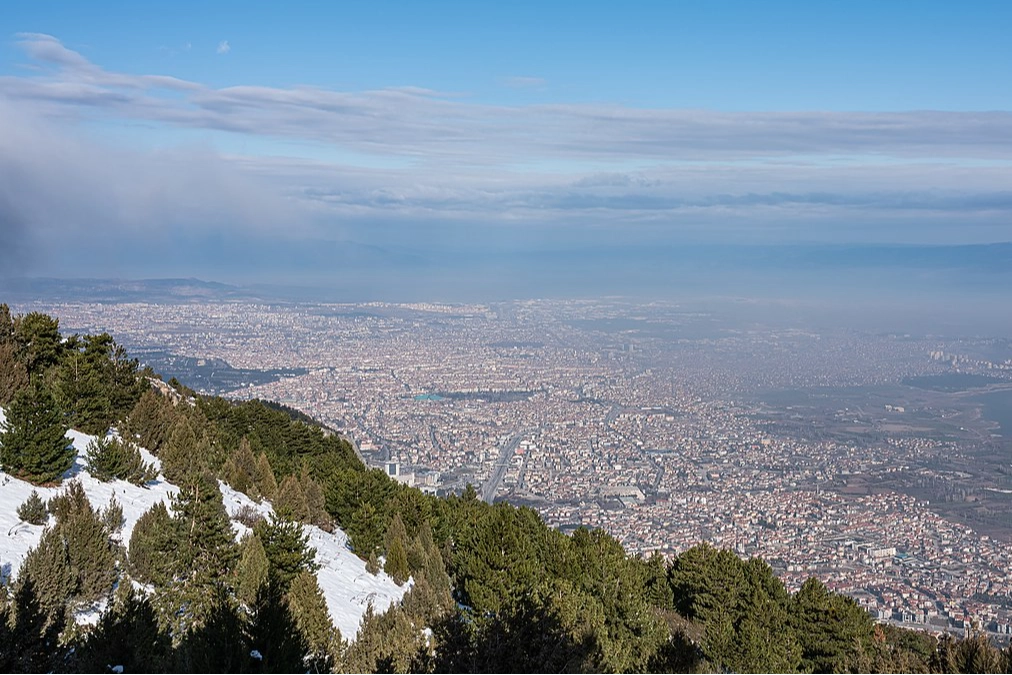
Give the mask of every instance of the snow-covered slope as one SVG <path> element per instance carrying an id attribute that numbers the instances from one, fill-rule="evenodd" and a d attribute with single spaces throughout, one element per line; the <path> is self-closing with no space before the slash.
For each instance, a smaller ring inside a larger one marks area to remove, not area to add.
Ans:
<path id="1" fill-rule="evenodd" d="M 317 550 L 316 560 L 321 566 L 318 572 L 319 583 L 325 596 L 331 617 L 345 639 L 353 640 L 370 601 L 377 612 L 385 611 L 391 604 L 400 600 L 411 584 L 399 587 L 384 572 L 374 576 L 366 571 L 365 564 L 346 547 L 347 537 L 339 528 L 332 534 L 313 526 L 304 526 L 311 546 Z M 178 489 L 161 477 L 141 488 L 123 480 L 102 482 L 91 476 L 85 468 L 85 450 L 94 437 L 71 430 L 68 435 L 79 455 L 65 477 L 78 479 L 96 510 L 104 508 L 114 496 L 122 507 L 125 521 L 120 536 L 122 543 L 128 544 L 134 526 L 141 515 L 157 502 L 168 503 Z M 44 526 L 34 526 L 19 520 L 16 511 L 35 489 L 45 501 L 59 493 L 62 488 L 37 487 L 0 471 L 0 583 L 15 578 L 28 551 L 39 543 Z M 221 484 L 225 507 L 231 517 L 244 506 L 255 508 L 266 516 L 273 513 L 269 502 L 257 503 L 226 485 Z M 142 448 L 144 460 L 159 466 L 158 459 Z M 248 529 L 234 520 L 233 525 L 238 537 Z M 0 408 L 0 427 L 5 421 L 4 411 Z"/>

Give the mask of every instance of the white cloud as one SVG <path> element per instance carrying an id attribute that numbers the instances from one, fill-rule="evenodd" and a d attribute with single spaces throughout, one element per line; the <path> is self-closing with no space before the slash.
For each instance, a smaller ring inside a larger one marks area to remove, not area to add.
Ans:
<path id="1" fill-rule="evenodd" d="M 218 45 L 216 51 L 219 54 L 226 54 L 231 51 L 231 47 L 228 40 L 222 40 Z"/>
<path id="2" fill-rule="evenodd" d="M 619 105 L 581 104 L 495 106 L 416 87 L 348 92 L 307 86 L 270 87 L 253 84 L 220 88 L 163 75 L 136 75 L 106 70 L 47 35 L 25 34 L 20 44 L 39 67 L 22 76 L 0 76 L 0 92 L 22 113 L 46 119 L 75 117 L 151 126 L 170 143 L 175 129 L 224 132 L 288 158 L 261 155 L 215 159 L 213 166 L 251 176 L 285 194 L 292 209 L 346 222 L 373 219 L 444 219 L 488 223 L 576 222 L 619 228 L 632 221 L 676 229 L 687 223 L 717 231 L 730 219 L 752 219 L 756 228 L 789 221 L 820 229 L 856 218 L 894 224 L 907 217 L 912 232 L 918 223 L 960 221 L 961 231 L 951 227 L 951 239 L 970 238 L 973 228 L 1006 227 L 1012 212 L 1012 114 L 1008 112 L 731 112 L 631 108 Z M 165 182 L 186 194 L 200 195 L 199 185 Z M 30 136 L 6 134 L 6 140 L 30 148 Z"/>

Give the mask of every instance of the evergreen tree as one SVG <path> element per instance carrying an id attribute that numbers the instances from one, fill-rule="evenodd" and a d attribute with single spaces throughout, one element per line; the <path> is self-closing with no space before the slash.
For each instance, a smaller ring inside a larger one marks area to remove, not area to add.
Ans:
<path id="1" fill-rule="evenodd" d="M 304 534 L 299 523 L 276 518 L 259 523 L 254 531 L 262 543 L 269 565 L 268 574 L 270 582 L 279 588 L 281 593 L 287 593 L 289 585 L 298 574 L 304 571 L 315 572 L 318 568 L 315 562 L 316 551 L 308 546 L 308 535 Z"/>
<path id="2" fill-rule="evenodd" d="M 129 561 L 131 573 L 141 581 L 161 586 L 170 582 L 179 566 L 181 535 L 178 523 L 172 519 L 164 503 L 158 502 L 140 517 L 134 527 L 129 544 Z"/>
<path id="3" fill-rule="evenodd" d="M 72 427 L 93 435 L 104 436 L 113 422 L 114 418 L 107 385 L 103 377 L 105 355 L 87 350 L 87 342 L 80 340 L 75 334 L 64 344 L 62 364 L 56 370 L 54 381 L 54 393 L 58 403 L 66 415 L 67 423 Z"/>
<path id="4" fill-rule="evenodd" d="M 28 385 L 29 380 L 27 370 L 24 365 L 17 358 L 15 345 L 12 341 L 4 343 L 0 335 L 0 406 L 6 406 L 14 397 L 16 393 Z"/>
<path id="5" fill-rule="evenodd" d="M 254 500 L 258 500 L 262 497 L 257 480 L 257 463 L 251 449 L 247 438 L 243 437 L 238 447 L 231 455 L 223 467 L 223 480 L 236 490 L 245 494 Z"/>
<path id="6" fill-rule="evenodd" d="M 166 672 L 172 668 L 171 638 L 159 628 L 155 612 L 148 598 L 138 594 L 130 583 L 120 585 L 114 601 L 93 629 L 86 634 L 82 642 L 75 651 L 75 669 L 80 672 L 105 672 L 111 667 L 121 666 L 124 672 L 143 672 L 147 673 Z"/>
<path id="7" fill-rule="evenodd" d="M 66 608 L 79 589 L 79 579 L 72 567 L 68 550 L 58 532 L 53 528 L 45 528 L 38 545 L 28 551 L 21 568 L 18 579 L 19 588 L 25 591 L 30 597 L 32 611 L 44 614 L 46 626 L 63 621 Z M 16 607 L 21 602 L 16 596 Z"/>
<path id="8" fill-rule="evenodd" d="M 7 616 L 0 615 L 0 631 L 0 672 L 13 673 L 39 673 L 52 672 L 62 665 L 64 648 L 59 644 L 59 636 L 65 625 L 65 617 L 62 611 L 53 613 L 42 606 L 35 591 L 33 575 L 22 575 L 16 587 L 15 595 Z"/>
<path id="9" fill-rule="evenodd" d="M 101 521 L 108 535 L 111 537 L 119 533 L 124 523 L 123 509 L 116 498 L 114 494 L 105 508 L 101 511 Z"/>
<path id="10" fill-rule="evenodd" d="M 192 480 L 207 467 L 208 443 L 199 441 L 190 422 L 185 416 L 180 416 L 172 426 L 168 439 L 160 453 L 160 457 L 162 464 L 162 473 L 169 482 L 181 485 Z"/>
<path id="11" fill-rule="evenodd" d="M 370 602 L 367 608 L 355 641 L 348 646 L 345 657 L 344 666 L 347 672 L 380 672 L 403 673 L 412 672 L 420 654 L 425 652 L 425 642 L 420 630 L 412 625 L 410 620 L 400 607 L 393 605 L 384 613 L 377 615 Z"/>
<path id="12" fill-rule="evenodd" d="M 126 427 L 131 435 L 138 440 L 141 446 L 153 453 L 158 455 L 169 436 L 170 431 L 176 416 L 172 403 L 164 396 L 148 386 L 140 397 L 127 418 Z"/>
<path id="13" fill-rule="evenodd" d="M 258 672 L 261 664 L 251 657 L 251 648 L 249 636 L 250 628 L 247 622 L 230 600 L 226 591 L 221 586 L 207 589 L 208 596 L 203 599 L 204 614 L 199 621 L 189 625 L 182 631 L 175 653 L 174 672 L 210 673 Z"/>
<path id="14" fill-rule="evenodd" d="M 306 662 L 310 652 L 306 639 L 297 625 L 283 591 L 278 584 L 272 580 L 262 586 L 250 614 L 249 625 L 249 643 L 251 650 L 256 650 L 258 657 L 258 671 L 263 672 L 291 673 L 306 671 Z"/>
<path id="15" fill-rule="evenodd" d="M 822 582 L 814 578 L 809 578 L 792 598 L 790 619 L 802 648 L 802 669 L 813 672 L 836 672 L 844 670 L 853 657 L 858 645 L 868 645 L 872 637 L 873 623 L 870 616 L 851 599 L 841 595 L 829 592 Z"/>
<path id="16" fill-rule="evenodd" d="M 330 617 L 323 593 L 319 586 L 316 575 L 305 569 L 292 580 L 287 598 L 293 617 L 307 644 L 307 656 L 306 665 L 311 672 L 331 672 L 340 651 L 341 639 L 339 631 L 335 628 Z"/>
<path id="17" fill-rule="evenodd" d="M 52 531 L 52 539 L 46 544 L 64 548 L 75 579 L 73 597 L 85 601 L 94 601 L 106 596 L 111 592 L 117 577 L 115 549 L 109 537 L 109 533 L 99 514 L 91 505 L 80 483 L 75 480 L 69 484 L 64 492 L 51 500 L 50 509 L 57 519 Z"/>
<path id="18" fill-rule="evenodd" d="M 26 315 L 16 317 L 13 322 L 14 341 L 16 346 L 18 358 L 25 367 L 32 381 L 51 367 L 58 363 L 62 352 L 62 340 L 59 330 L 58 320 L 40 312 L 33 312 Z"/>
<path id="19" fill-rule="evenodd" d="M 328 532 L 333 532 L 333 523 L 326 509 L 325 496 L 322 488 L 319 483 L 309 476 L 308 471 L 304 469 L 301 478 L 302 491 L 305 498 L 308 512 L 308 523 L 316 526 Z"/>
<path id="20" fill-rule="evenodd" d="M 278 488 L 274 472 L 266 453 L 261 452 L 257 458 L 256 471 L 256 483 L 258 490 L 263 497 L 269 500 L 273 500 L 275 498 Z"/>
<path id="21" fill-rule="evenodd" d="M 109 481 L 116 479 L 125 480 L 137 485 L 141 485 L 157 477 L 157 470 L 144 462 L 137 446 L 129 439 L 122 440 L 111 436 L 98 438 L 90 442 L 86 450 L 86 461 L 89 473 L 100 480 Z"/>
<path id="22" fill-rule="evenodd" d="M 367 559 L 378 549 L 382 541 L 381 521 L 375 507 L 371 503 L 365 502 L 352 515 L 351 520 L 346 529 L 352 549 L 360 558 Z"/>
<path id="23" fill-rule="evenodd" d="M 274 509 L 279 517 L 301 523 L 308 523 L 310 514 L 308 504 L 300 482 L 296 476 L 290 475 L 283 480 L 273 501 Z"/>
<path id="24" fill-rule="evenodd" d="M 61 413 L 50 391 L 42 385 L 36 383 L 18 392 L 6 411 L 7 420 L 0 435 L 0 468 L 16 477 L 38 484 L 48 483 L 59 480 L 72 465 L 76 454 L 66 435 L 67 429 L 63 422 Z"/>
<path id="25" fill-rule="evenodd" d="M 238 555 L 238 550 L 217 482 L 209 471 L 205 470 L 199 474 L 187 476 L 188 480 L 180 486 L 180 490 L 172 504 L 178 529 L 182 536 L 182 545 L 180 553 L 180 568 L 187 571 L 191 579 L 196 582 L 198 587 L 210 583 L 222 582 L 230 576 Z"/>
<path id="26" fill-rule="evenodd" d="M 236 598 L 243 605 L 252 606 L 256 599 L 262 585 L 267 581 L 269 565 L 265 550 L 257 534 L 248 534 L 240 544 L 240 554 L 236 569 Z"/>
<path id="27" fill-rule="evenodd" d="M 30 496 L 18 507 L 17 512 L 18 517 L 24 521 L 34 525 L 44 525 L 48 520 L 49 516 L 49 512 L 45 503 L 41 498 L 37 491 L 33 490 Z"/>

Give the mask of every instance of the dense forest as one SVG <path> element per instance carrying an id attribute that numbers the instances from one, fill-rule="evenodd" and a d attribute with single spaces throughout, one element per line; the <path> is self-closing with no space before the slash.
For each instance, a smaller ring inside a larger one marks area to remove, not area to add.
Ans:
<path id="1" fill-rule="evenodd" d="M 122 518 L 113 505 L 97 511 L 74 481 L 48 502 L 34 494 L 17 511 L 21 519 L 47 527 L 15 578 L 0 588 L 0 670 L 7 672 L 106 672 L 115 664 L 119 672 L 555 672 L 1009 672 L 1012 648 L 1000 649 L 979 633 L 960 640 L 878 624 L 850 598 L 831 592 L 815 578 L 790 594 L 766 563 L 701 544 L 672 559 L 629 556 L 615 538 L 600 530 L 577 529 L 571 536 L 547 527 L 533 509 L 481 502 L 473 489 L 441 499 L 404 486 L 361 464 L 349 443 L 282 405 L 203 396 L 140 368 L 108 334 L 62 336 L 57 319 L 37 312 L 16 316 L 0 304 L 0 401 L 8 420 L 0 431 L 0 466 L 8 475 L 40 485 L 58 484 L 76 456 L 65 435 L 70 428 L 98 436 L 86 455 L 92 476 L 144 484 L 158 475 L 141 457 L 140 447 L 158 456 L 164 478 L 181 488 L 169 507 L 160 503 L 145 513 L 123 545 L 111 537 Z M 333 627 L 317 580 L 315 555 L 302 528 L 303 523 L 345 530 L 354 553 L 401 584 L 413 580 L 402 602 L 381 613 L 368 611 L 356 636 L 343 636 Z M 237 542 L 223 505 L 219 480 L 255 500 L 270 500 L 277 517 L 248 516 L 251 533 Z M 104 597 L 106 610 L 92 626 L 77 625 L 73 610 Z"/>

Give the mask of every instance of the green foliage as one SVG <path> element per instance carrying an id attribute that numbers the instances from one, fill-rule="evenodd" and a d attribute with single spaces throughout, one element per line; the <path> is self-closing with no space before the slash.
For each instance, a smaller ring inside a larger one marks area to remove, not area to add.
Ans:
<path id="1" fill-rule="evenodd" d="M 245 536 L 240 545 L 240 555 L 236 570 L 236 597 L 239 602 L 247 606 L 252 606 L 256 599 L 262 585 L 267 582 L 269 565 L 265 550 L 256 533 Z"/>
<path id="2" fill-rule="evenodd" d="M 98 438 L 90 442 L 86 450 L 86 461 L 89 473 L 100 480 L 109 481 L 116 479 L 125 480 L 137 485 L 142 485 L 157 478 L 157 470 L 151 465 L 145 463 L 137 446 L 129 439 L 122 440 L 111 436 Z"/>
<path id="3" fill-rule="evenodd" d="M 260 401 L 232 403 L 219 398 L 208 397 L 196 400 L 198 409 L 215 429 L 218 440 L 229 455 L 246 438 L 254 454 L 265 453 L 275 473 L 275 477 L 280 479 L 300 472 L 306 460 L 310 460 L 317 477 L 324 477 L 328 480 L 333 472 L 348 469 L 361 472 L 363 468 L 348 442 L 336 436 L 327 434 L 320 427 L 293 420 L 284 411 L 272 409 Z"/>
<path id="4" fill-rule="evenodd" d="M 124 524 L 123 510 L 114 494 L 105 508 L 101 511 L 101 522 L 106 531 L 110 536 L 119 532 Z"/>
<path id="5" fill-rule="evenodd" d="M 273 504 L 276 513 L 282 518 L 301 523 L 308 522 L 310 513 L 306 497 L 299 480 L 296 476 L 290 475 L 282 481 Z"/>
<path id="6" fill-rule="evenodd" d="M 17 586 L 13 601 L 5 614 L 0 612 L 0 672 L 11 673 L 37 673 L 52 672 L 62 665 L 64 650 L 58 639 L 65 625 L 64 613 L 47 611 L 39 602 L 32 575 L 22 577 Z"/>
<path id="7" fill-rule="evenodd" d="M 275 498 L 278 488 L 274 472 L 266 453 L 261 452 L 257 458 L 255 478 L 256 485 L 259 492 L 263 497 L 270 500 Z"/>
<path id="8" fill-rule="evenodd" d="M 420 630 L 413 625 L 408 617 L 400 607 L 393 605 L 385 613 L 377 615 L 370 602 L 355 641 L 349 645 L 345 655 L 344 667 L 346 672 L 359 673 L 375 672 L 404 673 L 417 671 L 419 661 L 426 652 L 425 642 Z"/>
<path id="9" fill-rule="evenodd" d="M 251 498 L 258 501 L 262 497 L 257 474 L 257 461 L 251 450 L 248 440 L 244 437 L 239 445 L 226 462 L 222 470 L 222 479 L 234 489 L 245 494 Z"/>
<path id="10" fill-rule="evenodd" d="M 140 397 L 127 418 L 126 429 L 132 437 L 137 439 L 141 446 L 158 455 L 168 439 L 171 428 L 177 416 L 174 406 L 167 397 L 148 387 Z"/>
<path id="11" fill-rule="evenodd" d="M 69 553 L 60 536 L 53 528 L 46 528 L 37 546 L 29 550 L 22 565 L 18 578 L 19 588 L 30 587 L 32 600 L 37 610 L 46 616 L 49 623 L 62 619 L 67 605 L 75 595 L 78 587 L 78 580 L 71 566 Z"/>
<path id="12" fill-rule="evenodd" d="M 701 645 L 704 656 L 713 667 L 740 672 L 783 672 L 796 670 L 801 666 L 802 649 L 790 624 L 789 596 L 768 565 L 757 559 L 742 561 L 733 552 L 702 545 L 688 550 L 675 560 L 669 573 L 676 607 L 683 615 L 700 622 L 706 631 Z M 779 636 L 774 641 L 769 636 Z"/>
<path id="13" fill-rule="evenodd" d="M 255 530 L 256 535 L 261 541 L 269 564 L 268 575 L 270 582 L 280 588 L 282 593 L 286 592 L 293 579 L 304 571 L 315 572 L 318 568 L 315 562 L 315 550 L 308 546 L 308 535 L 303 533 L 301 524 L 291 521 L 276 518 L 259 523 Z"/>
<path id="14" fill-rule="evenodd" d="M 108 537 L 110 533 L 99 514 L 91 505 L 79 482 L 74 481 L 69 484 L 64 492 L 51 500 L 50 509 L 57 521 L 51 532 L 50 540 L 43 534 L 43 540 L 49 545 L 64 548 L 73 573 L 74 582 L 72 598 L 84 601 L 94 601 L 109 595 L 117 578 L 115 547 Z M 121 509 L 118 517 L 123 518 Z"/>
<path id="15" fill-rule="evenodd" d="M 398 585 L 402 585 L 408 580 L 410 573 L 408 562 L 406 541 L 407 533 L 399 514 L 396 514 L 388 527 L 386 537 L 386 560 L 384 566 L 384 571 L 393 578 Z"/>
<path id="16" fill-rule="evenodd" d="M 288 605 L 297 626 L 306 641 L 307 648 L 306 665 L 310 672 L 331 672 L 337 658 L 341 650 L 341 637 L 339 631 L 333 626 L 323 594 L 316 577 L 311 571 L 303 570 L 292 580 L 287 598 Z"/>
<path id="17" fill-rule="evenodd" d="M 50 483 L 59 480 L 72 465 L 76 454 L 66 435 L 67 430 L 62 415 L 51 392 L 42 385 L 36 383 L 18 392 L 6 410 L 7 419 L 0 434 L 0 468 L 16 477 L 38 484 Z"/>
<path id="18" fill-rule="evenodd" d="M 97 335 L 73 336 L 62 343 L 60 365 L 55 368 L 54 382 L 58 401 L 68 416 L 68 423 L 73 427 L 94 435 L 104 435 L 112 424 L 127 417 L 148 385 L 137 374 L 138 361 L 129 359 L 122 347 L 117 345 L 107 333 Z"/>
<path id="19" fill-rule="evenodd" d="M 186 416 L 179 416 L 171 428 L 167 441 L 160 451 L 160 457 L 162 464 L 162 472 L 168 481 L 179 485 L 196 480 L 199 475 L 208 468 L 207 459 L 209 451 L 209 443 L 206 438 L 199 440 L 190 421 Z"/>
<path id="20" fill-rule="evenodd" d="M 62 340 L 59 330 L 59 321 L 43 313 L 33 312 L 26 315 L 15 317 L 13 321 L 13 336 L 18 359 L 25 367 L 30 377 L 34 382 L 36 374 L 40 374 L 58 363 L 62 354 Z"/>
<path id="21" fill-rule="evenodd" d="M 375 554 L 379 547 L 383 538 L 382 525 L 382 519 L 374 506 L 369 503 L 363 503 L 352 515 L 346 529 L 352 549 L 359 557 L 367 559 Z"/>
<path id="22" fill-rule="evenodd" d="M 222 582 L 230 576 L 238 557 L 238 550 L 217 482 L 208 470 L 197 474 L 188 474 L 173 502 L 172 507 L 178 530 L 181 534 L 180 568 L 187 571 L 189 580 L 198 588 Z"/>
<path id="23" fill-rule="evenodd" d="M 33 525 L 44 525 L 48 520 L 49 516 L 49 512 L 44 500 L 42 500 L 37 491 L 33 490 L 30 496 L 17 508 L 17 514 L 20 519 Z"/>
<path id="24" fill-rule="evenodd" d="M 136 593 L 130 583 L 121 584 L 114 601 L 93 629 L 87 633 L 75 651 L 76 660 L 75 669 L 79 672 L 103 672 L 113 665 L 122 666 L 125 672 L 168 672 L 172 663 L 171 639 L 158 625 L 156 614 L 148 598 Z"/>
<path id="25" fill-rule="evenodd" d="M 264 672 L 275 672 L 282 673 L 305 672 L 310 650 L 308 643 L 303 633 L 298 627 L 284 592 L 277 584 L 270 582 L 262 586 L 250 614 L 249 625 L 249 646 L 260 654 L 258 669 Z"/>
<path id="26" fill-rule="evenodd" d="M 831 592 L 816 578 L 809 578 L 792 598 L 790 620 L 802 649 L 802 669 L 811 672 L 840 672 L 855 658 L 859 646 L 869 644 L 872 638 L 873 624 L 871 617 L 851 599 Z"/>
<path id="27" fill-rule="evenodd" d="M 0 406 L 6 406 L 14 397 L 16 393 L 27 386 L 29 382 L 28 372 L 24 365 L 16 357 L 16 349 L 13 342 L 4 342 L 0 338 Z"/>
<path id="28" fill-rule="evenodd" d="M 135 525 L 130 539 L 128 556 L 131 573 L 141 581 L 161 586 L 169 582 L 173 577 L 179 565 L 179 551 L 182 538 L 178 523 L 172 519 L 164 503 L 158 502 L 140 517 Z"/>

